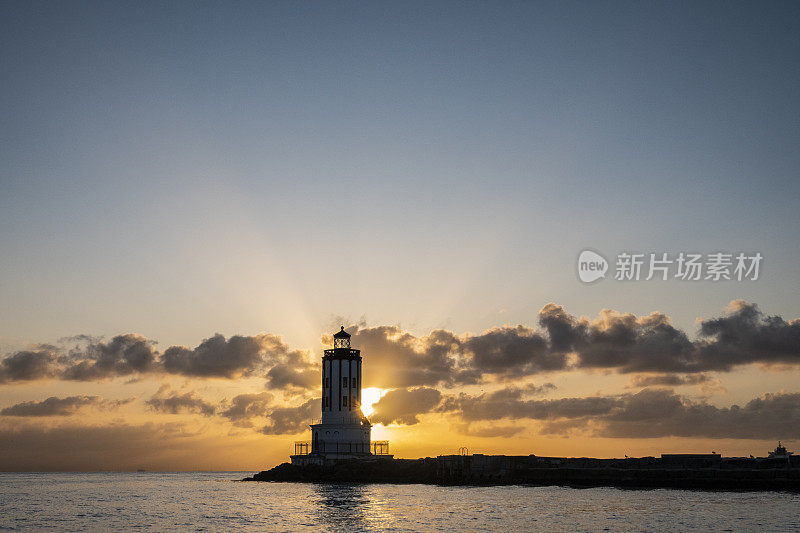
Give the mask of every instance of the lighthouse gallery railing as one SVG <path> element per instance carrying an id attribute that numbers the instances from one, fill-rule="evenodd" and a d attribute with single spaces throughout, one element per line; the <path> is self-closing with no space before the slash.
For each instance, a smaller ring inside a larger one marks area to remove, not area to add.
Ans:
<path id="1" fill-rule="evenodd" d="M 294 444 L 295 455 L 308 455 L 314 451 L 322 453 L 370 453 L 373 455 L 389 455 L 389 441 L 373 441 L 368 444 L 361 442 L 333 442 L 319 441 L 317 450 L 312 450 L 312 443 L 309 441 L 296 441 Z"/>

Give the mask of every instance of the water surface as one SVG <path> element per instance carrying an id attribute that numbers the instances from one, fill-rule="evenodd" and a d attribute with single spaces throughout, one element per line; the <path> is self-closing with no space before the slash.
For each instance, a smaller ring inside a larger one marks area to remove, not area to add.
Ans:
<path id="1" fill-rule="evenodd" d="M 56 530 L 217 531 L 221 530 L 262 531 L 376 530 L 415 531 L 453 530 L 474 531 L 520 530 L 559 531 L 796 531 L 800 530 L 800 494 L 771 492 L 709 492 L 674 490 L 624 490 L 609 488 L 574 489 L 557 487 L 442 487 L 425 485 L 260 483 L 232 481 L 253 473 L 0 473 L 0 529 L 23 530 Z"/>

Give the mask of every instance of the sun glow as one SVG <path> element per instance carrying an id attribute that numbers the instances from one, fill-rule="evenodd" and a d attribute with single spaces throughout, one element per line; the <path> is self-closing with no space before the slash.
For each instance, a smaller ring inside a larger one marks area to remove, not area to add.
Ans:
<path id="1" fill-rule="evenodd" d="M 375 387 L 361 389 L 361 407 L 362 413 L 366 416 L 371 415 L 374 411 L 373 405 L 380 400 L 383 395 L 385 395 L 388 390 Z"/>

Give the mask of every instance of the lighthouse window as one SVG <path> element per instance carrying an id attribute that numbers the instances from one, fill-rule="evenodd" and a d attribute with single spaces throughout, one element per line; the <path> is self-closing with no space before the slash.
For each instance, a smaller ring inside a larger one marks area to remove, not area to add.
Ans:
<path id="1" fill-rule="evenodd" d="M 353 377 L 352 380 L 352 387 L 355 388 L 357 387 L 357 381 L 355 377 Z"/>
<path id="2" fill-rule="evenodd" d="M 342 384 L 343 388 L 346 388 L 348 385 L 348 378 L 346 377 L 341 378 L 343 379 Z"/>
<path id="3" fill-rule="evenodd" d="M 347 406 L 347 400 L 348 400 L 347 396 L 343 396 L 342 399 L 342 404 L 343 406 Z"/>

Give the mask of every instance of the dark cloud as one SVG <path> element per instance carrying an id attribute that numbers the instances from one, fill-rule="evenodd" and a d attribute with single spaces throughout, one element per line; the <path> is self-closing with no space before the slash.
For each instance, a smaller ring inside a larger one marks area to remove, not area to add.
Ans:
<path id="1" fill-rule="evenodd" d="M 446 330 L 434 330 L 428 335 L 417 337 L 397 326 L 381 326 L 370 328 L 351 326 L 352 344 L 362 350 L 369 359 L 369 366 L 365 366 L 365 382 L 366 386 L 402 387 L 444 384 L 448 386 L 479 383 L 488 379 L 516 377 L 563 369 L 567 363 L 564 354 L 548 352 L 547 340 L 531 329 L 521 325 L 516 327 L 505 326 L 491 329 L 481 334 L 459 336 Z"/>
<path id="2" fill-rule="evenodd" d="M 319 366 L 315 365 L 310 365 L 305 368 L 298 368 L 293 365 L 276 365 L 269 370 L 266 375 L 267 383 L 267 387 L 274 389 L 288 389 L 309 390 L 321 386 L 321 370 Z"/>
<path id="3" fill-rule="evenodd" d="M 583 328 L 576 318 L 568 314 L 562 307 L 552 303 L 548 303 L 540 310 L 538 320 L 540 325 L 547 331 L 551 350 L 558 353 L 571 352 L 576 340 L 583 332 Z"/>
<path id="4" fill-rule="evenodd" d="M 145 373 L 153 370 L 156 365 L 157 350 L 154 348 L 155 342 L 134 334 L 126 334 L 113 337 L 109 342 L 97 341 L 93 339 L 83 348 L 77 347 L 69 351 L 69 362 L 62 374 L 62 379 L 81 381 L 95 380 L 118 376 L 125 376 L 135 373 Z"/>
<path id="5" fill-rule="evenodd" d="M 672 326 L 667 316 L 656 312 L 642 317 L 605 310 L 593 321 L 572 317 L 556 304 L 547 304 L 540 313 L 539 322 L 547 330 L 551 349 L 576 353 L 578 367 L 615 369 L 621 372 L 655 372 L 694 373 L 708 371 L 727 371 L 736 366 L 753 363 L 772 364 L 800 364 L 800 319 L 787 322 L 778 316 L 764 316 L 756 305 L 741 301 L 733 301 L 726 316 L 700 322 L 700 339 L 691 342 L 685 333 Z"/>
<path id="6" fill-rule="evenodd" d="M 603 420 L 595 431 L 598 435 L 607 437 L 650 438 L 667 436 L 748 439 L 767 439 L 800 438 L 800 393 L 768 394 L 750 401 L 743 407 L 736 405 L 722 408 L 703 402 L 694 402 L 678 396 L 671 391 L 646 389 L 637 394 L 625 397 L 623 404 Z"/>
<path id="7" fill-rule="evenodd" d="M 225 400 L 217 405 L 198 396 L 195 391 L 171 391 L 169 385 L 163 385 L 159 390 L 146 404 L 155 411 L 172 414 L 183 413 L 193 413 L 205 416 L 218 416 L 228 419 L 235 427 L 252 428 L 258 420 L 266 423 L 259 431 L 268 435 L 294 434 L 306 429 L 319 405 L 319 399 L 311 399 L 298 406 L 283 407 L 273 404 L 274 395 L 268 392 L 236 395 L 232 400 Z"/>
<path id="8" fill-rule="evenodd" d="M 525 399 L 520 389 L 508 388 L 476 396 L 463 394 L 445 398 L 437 410 L 457 416 L 462 429 L 475 422 L 526 419 L 541 421 L 540 433 L 564 435 L 577 431 L 601 437 L 648 438 L 673 437 L 759 439 L 800 438 L 800 393 L 784 393 L 768 394 L 750 401 L 745 406 L 717 407 L 707 402 L 687 399 L 667 389 L 644 389 L 634 394 L 553 399 Z"/>
<path id="9" fill-rule="evenodd" d="M 187 413 L 195 413 L 210 416 L 215 414 L 216 408 L 213 404 L 197 396 L 195 391 L 180 392 L 176 391 L 170 391 L 169 385 L 164 385 L 159 389 L 155 395 L 145 402 L 154 411 L 170 414 Z"/>
<path id="10" fill-rule="evenodd" d="M 441 401 L 442 395 L 438 390 L 425 387 L 417 387 L 419 388 L 390 390 L 377 402 L 373 405 L 374 411 L 370 417 L 371 422 L 383 424 L 385 426 L 395 422 L 399 424 L 411 425 L 419 423 L 418 416 L 432 411 Z"/>
<path id="11" fill-rule="evenodd" d="M 593 320 L 571 316 L 561 306 L 551 303 L 542 307 L 538 319 L 542 334 L 522 325 L 493 328 L 481 334 L 461 336 L 439 329 L 426 336 L 416 337 L 396 326 L 364 327 L 354 325 L 354 345 L 362 348 L 376 367 L 371 370 L 380 381 L 373 384 L 380 386 L 446 385 L 471 384 L 493 380 L 522 378 L 540 373 L 567 369 L 568 355 L 575 354 L 573 367 L 608 369 L 626 373 L 694 374 L 711 371 L 728 371 L 736 366 L 753 363 L 770 364 L 800 364 L 800 318 L 788 322 L 777 316 L 765 316 L 756 305 L 742 301 L 733 301 L 725 316 L 701 321 L 698 339 L 690 340 L 686 333 L 672 325 L 668 316 L 658 312 L 642 316 L 605 309 Z M 683 377 L 683 384 L 700 383 L 689 378 Z M 659 378 L 648 378 L 654 384 Z"/>
<path id="12" fill-rule="evenodd" d="M 232 379 L 256 374 L 266 370 L 267 384 L 274 388 L 290 388 L 306 390 L 316 387 L 319 383 L 319 367 L 313 363 L 308 352 L 289 348 L 278 335 L 262 334 L 254 336 L 233 336 L 228 339 L 217 333 L 193 349 L 175 346 L 166 349 L 160 359 L 164 372 L 193 377 L 207 378 L 211 377 Z"/>
<path id="13" fill-rule="evenodd" d="M 520 380 L 543 373 L 572 369 L 606 369 L 624 373 L 694 374 L 713 371 L 727 371 L 742 364 L 800 364 L 800 319 L 788 322 L 777 316 L 764 316 L 755 304 L 735 300 L 725 316 L 701 321 L 698 339 L 690 340 L 686 333 L 674 327 L 667 316 L 657 312 L 641 316 L 604 309 L 592 320 L 569 315 L 562 307 L 549 302 L 538 315 L 541 332 L 522 325 L 497 327 L 475 335 L 460 335 L 441 329 L 417 337 L 397 326 L 350 326 L 353 346 L 361 349 L 368 364 L 364 366 L 364 385 L 395 388 L 446 386 Z M 217 333 L 194 348 L 173 345 L 160 354 L 155 348 L 155 342 L 134 334 L 118 335 L 107 342 L 86 335 L 66 339 L 76 344 L 73 349 L 45 346 L 15 353 L 0 360 L 0 383 L 50 378 L 89 381 L 123 376 L 167 373 L 190 377 L 231 379 L 263 374 L 270 389 L 305 394 L 320 387 L 319 365 L 307 351 L 291 349 L 275 334 L 225 337 Z M 675 383 L 673 378 L 640 378 L 642 383 Z M 330 335 L 322 339 L 330 343 Z"/>
<path id="14" fill-rule="evenodd" d="M 129 403 L 132 400 L 109 401 L 96 396 L 79 395 L 64 398 L 50 397 L 41 401 L 31 401 L 19 403 L 1 410 L 0 415 L 7 416 L 26 417 L 49 416 L 68 416 L 75 413 L 80 409 L 86 407 L 105 409 L 114 409 L 125 403 Z"/>
<path id="15" fill-rule="evenodd" d="M 266 391 L 260 393 L 236 395 L 224 409 L 219 412 L 220 415 L 227 418 L 235 425 L 242 427 L 253 427 L 253 418 L 265 417 L 267 415 L 269 406 L 274 396 Z"/>
<path id="16" fill-rule="evenodd" d="M 596 320 L 577 319 L 569 315 L 559 306 L 549 304 L 540 311 L 539 322 L 548 332 L 553 348 L 565 352 L 574 352 L 578 355 L 577 363 L 579 367 L 616 369 L 621 372 L 645 372 L 649 371 L 674 372 L 688 372 L 698 370 L 695 355 L 695 348 L 684 332 L 673 327 L 666 316 L 657 312 L 641 317 L 604 309 Z"/>
<path id="17" fill-rule="evenodd" d="M 727 316 L 703 321 L 700 330 L 701 335 L 710 340 L 698 343 L 699 359 L 705 368 L 719 370 L 730 370 L 733 366 L 751 363 L 772 364 L 800 364 L 800 318 L 787 322 L 779 316 L 765 316 L 756 305 L 739 300 L 730 303 L 730 312 Z"/>
<path id="18" fill-rule="evenodd" d="M 658 375 L 637 375 L 632 378 L 632 384 L 637 387 L 660 386 L 700 385 L 702 384 L 717 383 L 719 380 L 715 380 L 704 374 L 692 374 L 688 375 L 672 374 L 660 374 Z"/>
<path id="19" fill-rule="evenodd" d="M 169 373 L 201 377 L 214 377 L 235 378 L 249 375 L 263 368 L 265 363 L 264 355 L 266 350 L 274 341 L 266 335 L 261 335 L 254 337 L 248 337 L 235 335 L 227 339 L 219 333 L 207 339 L 193 349 L 177 346 L 169 347 L 164 353 L 161 358 L 164 370 Z"/>
<path id="20" fill-rule="evenodd" d="M 511 387 L 475 396 L 463 393 L 445 398 L 438 410 L 442 412 L 455 412 L 463 421 L 489 421 L 505 419 L 521 419 L 525 418 L 543 420 L 561 418 L 571 418 L 602 415 L 611 411 L 618 401 L 616 397 L 602 397 L 602 396 L 536 400 L 525 398 L 529 393 L 524 389 Z"/>
<path id="21" fill-rule="evenodd" d="M 564 355 L 550 351 L 546 339 L 532 329 L 519 325 L 515 327 L 506 326 L 489 330 L 479 335 L 466 337 L 462 344 L 462 353 L 466 356 L 468 367 L 479 375 L 510 376 L 525 376 L 544 372 L 564 369 L 566 364 Z"/>
<path id="22" fill-rule="evenodd" d="M 0 361 L 0 383 L 16 381 L 29 381 L 56 377 L 60 369 L 57 356 L 56 348 L 51 346 L 42 346 L 35 350 L 16 352 Z"/>
<path id="23" fill-rule="evenodd" d="M 272 408 L 268 415 L 269 422 L 261 430 L 261 432 L 268 435 L 289 434 L 296 434 L 307 430 L 314 414 L 318 412 L 320 400 L 318 397 L 307 401 L 301 405 L 294 407 L 284 407 Z"/>
<path id="24" fill-rule="evenodd" d="M 85 335 L 61 339 L 72 347 L 41 346 L 34 350 L 17 352 L 0 360 L 0 383 L 50 378 L 80 381 L 94 381 L 122 376 L 165 373 L 193 377 L 208 378 L 212 377 L 232 379 L 267 371 L 268 384 L 277 388 L 290 387 L 307 390 L 317 383 L 311 379 L 318 366 L 311 362 L 308 352 L 290 349 L 279 336 L 267 334 L 252 336 L 233 336 L 228 339 L 219 334 L 205 340 L 193 349 L 173 345 L 160 354 L 155 347 L 156 342 L 134 334 L 117 335 L 107 342 Z"/>
<path id="25" fill-rule="evenodd" d="M 453 380 L 456 364 L 453 353 L 461 341 L 453 334 L 442 330 L 436 330 L 424 337 L 417 337 L 396 326 L 381 326 L 370 328 L 353 326 L 348 329 L 353 336 L 351 340 L 353 346 L 359 348 L 368 358 L 369 364 L 364 366 L 364 380 L 366 386 L 403 387 L 418 385 L 432 385 Z"/>

